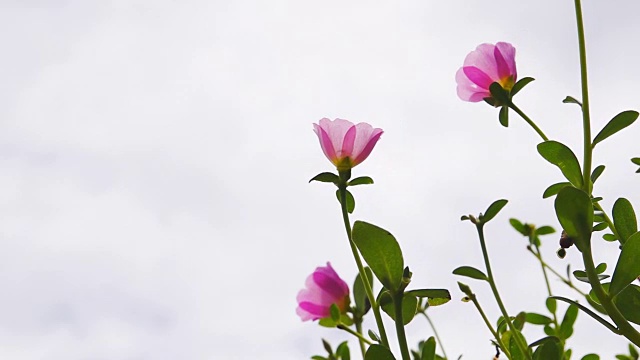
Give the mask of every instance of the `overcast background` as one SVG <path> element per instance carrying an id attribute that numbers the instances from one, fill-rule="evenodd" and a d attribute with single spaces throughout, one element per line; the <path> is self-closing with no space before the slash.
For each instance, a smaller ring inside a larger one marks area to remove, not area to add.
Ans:
<path id="1" fill-rule="evenodd" d="M 550 200 L 540 198 L 547 185 L 563 180 L 561 174 L 534 151 L 540 138 L 513 113 L 508 130 L 499 125 L 495 108 L 461 101 L 456 97 L 454 75 L 467 53 L 483 42 L 509 41 L 517 48 L 518 74 L 537 78 L 518 97 L 518 103 L 551 137 L 567 143 L 582 157 L 579 107 L 560 103 L 566 95 L 580 96 L 575 19 L 572 0 L 505 1 L 303 1 L 299 0 L 157 1 L 0 1 L 0 318 L 0 358 L 18 360 L 306 359 L 322 352 L 321 336 L 337 343 L 348 335 L 300 321 L 295 314 L 295 296 L 315 267 L 329 261 L 350 284 L 356 273 L 332 186 L 306 182 L 315 174 L 333 169 L 322 153 L 311 124 L 324 117 L 368 122 L 386 131 L 369 159 L 354 170 L 354 176 L 371 175 L 377 184 L 352 190 L 358 201 L 354 218 L 372 222 L 396 234 L 414 274 L 414 287 L 450 288 L 454 300 L 430 311 L 451 358 L 491 359 L 490 335 L 471 303 L 462 303 L 452 270 L 461 265 L 484 266 L 473 226 L 459 221 L 460 215 L 481 212 L 495 199 L 506 198 L 511 202 L 487 228 L 488 245 L 500 288 L 509 311 L 544 311 L 545 288 L 537 262 L 525 249 L 526 241 L 508 226 L 508 217 L 558 228 Z M 594 133 L 619 111 L 638 108 L 640 5 L 637 0 L 585 1 Z M 638 207 L 640 178 L 628 158 L 640 155 L 640 127 L 635 126 L 598 146 L 594 163 L 608 166 L 595 191 L 609 210 L 617 197 L 626 196 Z M 625 350 L 627 343 L 581 313 L 571 341 L 575 359 L 594 351 L 609 359 Z M 543 256 L 560 271 L 570 262 L 579 268 L 575 247 L 563 261 L 555 256 L 558 236 L 544 237 Z M 499 315 L 486 285 L 469 281 L 493 322 Z M 432 334 L 423 317 L 408 326 L 411 345 Z M 595 240 L 598 262 L 616 259 L 617 245 Z M 553 291 L 576 299 L 576 295 L 552 277 Z M 540 327 L 526 327 L 529 342 L 542 336 Z"/>

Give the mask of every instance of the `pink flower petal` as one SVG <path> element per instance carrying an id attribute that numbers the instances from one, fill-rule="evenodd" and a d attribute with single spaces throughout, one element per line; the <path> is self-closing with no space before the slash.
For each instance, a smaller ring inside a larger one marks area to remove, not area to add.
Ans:
<path id="1" fill-rule="evenodd" d="M 457 93 L 460 98 L 465 101 L 476 102 L 482 101 L 486 97 L 491 97 L 489 91 L 480 88 L 475 84 L 470 81 L 464 73 L 463 68 L 460 68 L 456 74 L 457 89 Z"/>
<path id="2" fill-rule="evenodd" d="M 321 127 L 313 123 L 314 129 L 319 139 L 321 147 L 325 155 L 331 162 L 335 164 L 338 159 L 333 145 L 327 131 Z"/>
<path id="3" fill-rule="evenodd" d="M 499 79 L 497 70 L 497 66 L 494 53 L 495 46 L 491 44 L 481 44 L 473 51 L 466 56 L 464 63 L 464 67 L 471 66 L 476 67 L 484 73 L 490 78 L 495 80 Z"/>
<path id="4" fill-rule="evenodd" d="M 506 63 L 509 69 L 509 75 L 513 77 L 515 82 L 517 79 L 517 72 L 515 59 L 516 51 L 514 47 L 510 44 L 505 42 L 496 42 L 496 47 L 500 52 Z"/>
<path id="5" fill-rule="evenodd" d="M 376 128 L 369 134 L 369 138 L 365 145 L 360 151 L 360 152 L 354 160 L 354 166 L 360 163 L 366 159 L 370 154 L 375 146 L 377 142 L 383 133 L 381 129 Z"/>
<path id="6" fill-rule="evenodd" d="M 468 79 L 479 87 L 483 89 L 489 89 L 490 85 L 497 80 L 492 79 L 485 73 L 481 70 L 476 67 L 472 66 L 466 66 L 462 68 L 464 73 Z"/>
<path id="7" fill-rule="evenodd" d="M 342 147 L 338 155 L 339 158 L 353 158 L 354 142 L 356 138 L 357 131 L 356 127 L 352 125 L 347 132 L 344 137 Z"/>

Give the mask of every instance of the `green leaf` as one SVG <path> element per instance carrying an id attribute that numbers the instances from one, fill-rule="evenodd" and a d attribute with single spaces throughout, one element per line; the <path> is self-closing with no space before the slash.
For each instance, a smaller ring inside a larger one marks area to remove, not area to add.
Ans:
<path id="1" fill-rule="evenodd" d="M 526 313 L 526 317 L 525 318 L 526 322 L 537 325 L 546 325 L 551 323 L 552 319 L 544 315 L 539 314 L 535 313 Z"/>
<path id="2" fill-rule="evenodd" d="M 561 342 L 556 336 L 550 336 L 537 341 L 529 346 L 532 347 L 537 343 L 538 347 L 534 353 L 533 358 L 535 360 L 562 360 L 563 353 L 563 347 Z"/>
<path id="3" fill-rule="evenodd" d="M 592 182 L 595 183 L 597 179 L 598 179 L 605 169 L 605 166 L 603 165 L 599 165 L 592 171 L 591 178 Z"/>
<path id="4" fill-rule="evenodd" d="M 640 276 L 640 232 L 637 232 L 629 238 L 623 246 L 614 271 L 609 291 L 611 296 L 614 296 L 620 292 L 637 278 Z"/>
<path id="5" fill-rule="evenodd" d="M 381 345 L 373 344 L 368 349 L 365 355 L 365 360 L 395 360 L 395 358 L 389 349 Z"/>
<path id="6" fill-rule="evenodd" d="M 548 198 L 555 195 L 563 188 L 569 186 L 571 186 L 571 183 L 567 182 L 561 182 L 549 186 L 544 192 L 543 194 L 543 198 Z"/>
<path id="7" fill-rule="evenodd" d="M 568 339 L 573 333 L 573 327 L 575 323 L 579 310 L 577 306 L 573 304 L 571 304 L 566 311 L 560 326 L 560 330 L 558 334 L 562 339 Z"/>
<path id="8" fill-rule="evenodd" d="M 420 359 L 421 360 L 435 360 L 436 358 L 436 342 L 434 337 L 432 336 L 424 342 L 422 349 L 422 353 Z"/>
<path id="9" fill-rule="evenodd" d="M 553 298 L 547 298 L 546 303 L 545 301 L 546 306 L 550 313 L 555 313 L 557 309 L 557 301 Z"/>
<path id="10" fill-rule="evenodd" d="M 629 352 L 630 356 L 634 358 L 636 360 L 640 357 L 640 355 L 636 349 L 632 344 L 629 344 L 628 346 L 629 348 Z"/>
<path id="11" fill-rule="evenodd" d="M 336 355 L 338 355 L 339 356 L 341 360 L 350 360 L 350 352 L 347 341 L 343 341 L 337 348 L 336 351 Z"/>
<path id="12" fill-rule="evenodd" d="M 460 290 L 466 295 L 469 297 L 472 297 L 473 295 L 473 294 L 469 286 L 463 283 L 459 282 L 457 282 Z"/>
<path id="13" fill-rule="evenodd" d="M 618 198 L 614 204 L 612 213 L 614 225 L 618 232 L 621 238 L 620 240 L 623 245 L 629 237 L 638 231 L 637 220 L 633 207 L 629 200 L 622 198 Z"/>
<path id="14" fill-rule="evenodd" d="M 363 176 L 361 177 L 355 178 L 348 182 L 348 186 L 364 185 L 373 184 L 374 182 L 372 178 L 367 176 Z"/>
<path id="15" fill-rule="evenodd" d="M 510 221 L 509 222 L 514 229 L 524 236 L 529 236 L 528 229 L 522 222 L 521 223 L 518 219 L 512 218 L 508 220 Z"/>
<path id="16" fill-rule="evenodd" d="M 571 96 L 568 96 L 561 102 L 566 103 L 571 103 L 579 105 L 581 107 L 582 107 L 582 103 L 576 99 Z"/>
<path id="17" fill-rule="evenodd" d="M 499 112 L 499 121 L 502 126 L 507 127 L 508 127 L 508 123 L 509 119 L 508 114 L 509 108 L 506 106 L 502 106 Z"/>
<path id="18" fill-rule="evenodd" d="M 488 281 L 488 279 L 486 275 L 481 271 L 473 267 L 467 266 L 463 266 L 456 268 L 453 272 L 453 274 L 469 277 L 475 279 Z"/>
<path id="19" fill-rule="evenodd" d="M 635 323 L 640 325 L 640 287 L 632 284 L 628 286 L 618 294 L 614 300 L 616 306 L 625 318 L 631 322 Z"/>
<path id="20" fill-rule="evenodd" d="M 530 77 L 524 77 L 515 83 L 511 90 L 511 96 L 515 95 L 522 89 L 531 82 L 535 80 L 534 78 Z"/>
<path id="21" fill-rule="evenodd" d="M 353 226 L 352 235 L 353 240 L 367 263 L 380 282 L 388 289 L 395 291 L 399 289 L 402 283 L 404 264 L 401 250 L 397 241 L 393 235 L 387 231 L 374 225 L 361 221 L 356 221 Z"/>
<path id="22" fill-rule="evenodd" d="M 330 317 L 326 317 L 328 318 L 323 318 L 319 320 L 318 324 L 321 326 L 329 328 L 333 328 L 337 327 L 338 323 L 338 322 L 334 320 Z"/>
<path id="23" fill-rule="evenodd" d="M 521 337 L 522 343 L 527 344 L 526 340 L 522 334 L 518 331 L 514 332 L 509 331 L 504 334 L 509 333 L 508 341 L 504 341 L 510 345 L 508 345 L 512 356 L 512 360 L 522 360 L 526 359 L 525 355 L 517 344 L 516 337 Z"/>
<path id="24" fill-rule="evenodd" d="M 582 270 L 577 270 L 573 272 L 574 277 L 578 280 L 582 282 L 589 283 L 589 280 L 586 272 Z M 599 280 L 603 280 L 606 279 L 610 277 L 609 275 L 598 275 Z"/>
<path id="25" fill-rule="evenodd" d="M 587 354 L 589 355 L 585 355 L 581 360 L 600 360 L 600 356 L 596 354 Z"/>
<path id="26" fill-rule="evenodd" d="M 350 191 L 346 190 L 346 199 L 347 209 L 348 213 L 352 214 L 355 208 L 355 200 L 353 196 Z M 341 203 L 340 190 L 336 190 L 336 196 L 339 202 Z"/>
<path id="27" fill-rule="evenodd" d="M 508 200 L 502 199 L 501 199 L 494 202 L 489 206 L 485 212 L 480 218 L 484 223 L 486 223 L 493 219 L 506 204 L 507 204 Z"/>
<path id="28" fill-rule="evenodd" d="M 555 229 L 553 227 L 549 226 L 543 226 L 541 227 L 536 229 L 536 233 L 535 231 L 536 236 L 541 236 L 555 233 Z"/>
<path id="29" fill-rule="evenodd" d="M 608 228 L 608 224 L 604 222 L 603 222 L 596 224 L 593 228 L 593 232 L 602 231 Z"/>
<path id="30" fill-rule="evenodd" d="M 564 187 L 558 194 L 555 200 L 555 207 L 557 218 L 569 237 L 573 239 L 579 250 L 586 249 L 590 244 L 593 220 L 593 205 L 588 195 L 581 190 L 571 187 Z"/>
<path id="31" fill-rule="evenodd" d="M 558 167 L 562 172 L 566 179 L 570 181 L 575 187 L 581 188 L 583 185 L 583 180 L 580 165 L 575 155 L 570 148 L 559 142 L 551 140 L 538 144 L 537 149 L 544 159 Z"/>
<path id="32" fill-rule="evenodd" d="M 337 184 L 340 180 L 339 176 L 336 174 L 329 172 L 323 172 L 310 179 L 309 182 L 316 181 Z"/>
<path id="33" fill-rule="evenodd" d="M 340 318 L 340 310 L 336 304 L 335 303 L 330 306 L 330 311 L 331 319 L 337 322 Z"/>
<path id="34" fill-rule="evenodd" d="M 557 296 L 553 296 L 552 298 L 562 301 L 577 307 L 588 315 L 594 319 L 599 322 L 613 332 L 618 332 L 617 328 L 606 320 L 599 316 L 591 310 L 577 302 L 563 297 Z M 608 287 L 608 284 L 602 284 L 605 289 Z"/>
<path id="35" fill-rule="evenodd" d="M 607 268 L 607 264 L 605 263 L 600 263 L 596 268 L 596 273 L 598 274 L 602 274 Z"/>
<path id="36" fill-rule="evenodd" d="M 404 294 L 402 302 L 402 317 L 403 325 L 409 324 L 414 317 L 417 311 L 418 301 L 416 297 L 410 295 Z M 389 291 L 381 291 L 378 301 L 382 309 L 391 319 L 396 320 L 395 311 L 395 305 Z"/>
<path id="37" fill-rule="evenodd" d="M 404 294 L 414 296 L 420 298 L 428 298 L 428 305 L 433 306 L 441 305 L 450 301 L 451 300 L 451 296 L 448 290 L 444 289 L 418 289 L 414 290 L 408 291 Z"/>
<path id="38" fill-rule="evenodd" d="M 489 89 L 492 96 L 497 102 L 497 104 L 502 105 L 508 104 L 510 100 L 509 101 L 509 96 L 506 90 L 499 83 L 495 82 L 494 82 L 490 85 Z"/>
<path id="39" fill-rule="evenodd" d="M 353 288 L 353 292 L 355 307 L 359 314 L 363 315 L 367 313 L 371 306 L 370 302 L 369 302 L 361 276 L 358 274 L 354 282 Z M 364 268 L 369 284 L 373 289 L 373 275 L 371 270 L 368 266 Z"/>
<path id="40" fill-rule="evenodd" d="M 370 330 L 368 330 L 368 335 L 370 339 L 379 343 L 381 342 L 380 338 L 379 337 L 374 331 Z"/>
<path id="41" fill-rule="evenodd" d="M 638 118 L 639 112 L 630 110 L 628 111 L 624 111 L 615 116 L 612 120 L 610 120 L 594 139 L 592 145 L 594 148 L 596 144 L 602 141 L 623 129 L 631 125 Z"/>
<path id="42" fill-rule="evenodd" d="M 327 358 L 322 356 L 316 355 L 314 356 L 312 356 L 311 359 L 314 360 L 328 360 Z"/>
<path id="43" fill-rule="evenodd" d="M 322 339 L 323 346 L 324 348 L 328 353 L 331 357 L 334 354 L 330 344 L 329 343 L 329 342 L 324 339 Z"/>
<path id="44" fill-rule="evenodd" d="M 602 236 L 604 240 L 611 242 L 616 241 L 618 240 L 616 236 L 613 234 L 605 234 Z"/>

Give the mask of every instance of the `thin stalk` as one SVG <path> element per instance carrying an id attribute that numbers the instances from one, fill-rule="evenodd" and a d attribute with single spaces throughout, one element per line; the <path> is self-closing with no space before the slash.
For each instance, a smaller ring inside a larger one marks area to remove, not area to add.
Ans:
<path id="1" fill-rule="evenodd" d="M 380 312 L 380 309 L 372 290 L 368 277 L 365 271 L 356 246 L 352 238 L 352 233 L 351 224 L 349 218 L 349 214 L 347 210 L 346 193 L 346 186 L 340 186 L 339 190 L 341 201 L 341 206 L 344 224 L 352 252 L 362 280 L 366 294 L 371 304 L 372 309 L 380 335 L 381 342 L 385 347 L 389 348 L 389 344 Z"/>
<path id="2" fill-rule="evenodd" d="M 505 355 L 509 359 L 511 359 L 511 355 L 509 350 L 503 343 L 499 335 L 496 331 L 491 324 L 482 308 L 479 303 L 474 293 L 469 298 L 473 303 L 480 314 L 485 323 L 485 324 L 495 338 L 498 345 L 502 350 Z"/>
<path id="3" fill-rule="evenodd" d="M 345 331 L 354 336 L 358 338 L 361 344 L 364 343 L 368 343 L 366 344 L 371 345 L 373 344 L 360 333 L 356 331 L 355 331 L 348 327 L 342 324 L 341 324 L 336 327 L 338 328 Z M 364 355 L 364 349 L 363 351 L 363 357 Z M 362 348 L 364 347 L 363 345 Z"/>
<path id="4" fill-rule="evenodd" d="M 509 106 L 512 109 L 526 121 L 538 134 L 543 140 L 543 141 L 547 141 L 549 140 L 547 136 L 544 133 L 527 115 L 513 103 L 510 103 Z"/>
<path id="5" fill-rule="evenodd" d="M 519 332 L 515 327 L 503 303 L 498 291 L 491 269 L 485 242 L 483 228 L 483 222 L 476 225 L 479 236 L 489 283 L 502 314 L 510 330 L 515 334 Z M 527 343 L 523 345 L 521 337 L 515 336 L 516 343 L 526 358 L 531 359 Z"/>
<path id="6" fill-rule="evenodd" d="M 399 292 L 393 295 L 393 302 L 395 313 L 395 326 L 402 357 L 403 360 L 411 360 L 410 353 L 408 348 L 406 336 L 404 327 L 402 307 L 403 297 L 403 292 Z"/>
<path id="7" fill-rule="evenodd" d="M 549 297 L 553 296 L 547 272 L 543 262 L 542 257 L 540 250 L 538 246 L 534 244 L 536 252 L 536 256 L 540 263 L 544 277 L 545 282 Z M 557 316 L 555 310 L 553 313 L 552 311 L 553 318 L 553 322 L 556 328 L 558 328 L 558 321 Z"/>
<path id="8" fill-rule="evenodd" d="M 568 279 L 563 276 L 550 266 L 540 257 L 532 250 L 530 248 L 529 251 L 535 256 L 536 256 L 542 265 L 543 266 L 550 271 L 564 283 L 584 297 L 588 296 L 587 295 L 587 294 L 582 291 L 578 288 Z"/>
<path id="9" fill-rule="evenodd" d="M 445 359 L 448 359 L 443 343 L 438 333 L 434 324 L 428 315 L 426 311 L 426 309 L 422 309 L 420 312 L 424 315 L 429 324 L 442 351 Z"/>
<path id="10" fill-rule="evenodd" d="M 361 336 L 358 337 L 359 341 L 359 345 L 362 355 L 363 359 L 364 359 L 366 352 L 365 343 L 371 344 L 370 343 L 367 338 L 365 338 Z M 358 321 L 353 321 L 355 322 L 356 330 L 358 334 L 362 334 L 362 318 L 359 318 Z"/>
<path id="11" fill-rule="evenodd" d="M 622 246 L 622 239 L 613 222 L 607 215 L 599 203 L 595 202 L 597 203 L 594 203 L 594 208 L 599 211 L 601 211 L 605 222 L 621 244 Z"/>

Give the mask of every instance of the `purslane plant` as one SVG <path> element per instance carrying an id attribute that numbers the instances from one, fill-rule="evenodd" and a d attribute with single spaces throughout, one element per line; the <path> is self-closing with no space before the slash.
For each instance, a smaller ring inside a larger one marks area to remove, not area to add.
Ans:
<path id="1" fill-rule="evenodd" d="M 507 200 L 498 200 L 478 215 L 464 215 L 461 220 L 470 221 L 476 228 L 485 267 L 484 271 L 468 266 L 456 267 L 454 274 L 485 282 L 491 289 L 495 303 L 501 314 L 495 323 L 487 317 L 478 298 L 469 285 L 459 282 L 458 287 L 464 294 L 464 301 L 472 302 L 491 334 L 496 359 L 569 360 L 572 354 L 567 342 L 573 333 L 574 324 L 580 311 L 594 320 L 591 325 L 600 325 L 630 341 L 628 355 L 617 355 L 618 360 L 639 359 L 636 346 L 640 346 L 640 333 L 635 325 L 640 324 L 640 287 L 633 283 L 640 280 L 640 234 L 632 203 L 624 198 L 617 198 L 610 213 L 600 204 L 602 199 L 594 194 L 594 185 L 605 169 L 604 165 L 592 166 L 593 152 L 596 145 L 635 122 L 639 114 L 632 110 L 622 111 L 606 124 L 597 135 L 592 136 L 583 20 L 580 0 L 574 0 L 578 37 L 582 92 L 579 100 L 568 95 L 563 102 L 577 105 L 581 111 L 583 130 L 583 155 L 581 163 L 570 148 L 559 141 L 551 140 L 514 102 L 514 96 L 535 79 L 528 77 L 518 79 L 514 46 L 508 43 L 482 44 L 469 54 L 455 76 L 458 96 L 464 101 L 475 102 L 483 101 L 499 109 L 499 122 L 507 128 L 509 124 L 509 112 L 513 111 L 529 125 L 543 141 L 536 148 L 541 157 L 558 168 L 566 180 L 549 186 L 542 198 L 554 198 L 555 214 L 562 229 L 557 254 L 561 259 L 570 251 L 578 251 L 582 257 L 581 269 L 571 272 L 568 264 L 565 276 L 547 264 L 541 251 L 541 237 L 556 233 L 551 226 L 538 227 L 512 218 L 508 221 L 516 231 L 527 239 L 526 248 L 539 263 L 547 294 L 544 300 L 549 315 L 523 311 L 510 312 L 502 299 L 492 271 L 485 228 L 507 204 Z M 394 321 L 401 360 L 434 360 L 447 358 L 433 323 L 427 314 L 428 308 L 448 302 L 452 298 L 446 289 L 408 289 L 413 273 L 405 266 L 399 243 L 391 233 L 375 225 L 362 221 L 351 222 L 350 216 L 355 210 L 355 199 L 348 187 L 374 183 L 370 176 L 351 178 L 353 168 L 367 159 L 384 131 L 365 123 L 354 124 L 342 119 L 330 120 L 325 118 L 313 125 L 322 149 L 337 171 L 320 173 L 310 180 L 334 184 L 349 245 L 358 270 L 351 299 L 348 287 L 329 265 L 319 268 L 307 279 L 306 288 L 298 296 L 298 313 L 303 320 L 319 320 L 320 325 L 341 329 L 357 339 L 364 360 L 395 360 L 382 317 L 383 312 Z M 620 254 L 614 267 L 601 262 L 596 266 L 597 255 L 593 251 L 594 232 L 606 231 L 603 240 L 619 243 Z M 435 334 L 411 349 L 406 339 L 405 326 L 418 314 L 423 314 Z M 335 350 L 323 339 L 326 356 L 314 355 L 315 360 L 348 360 L 352 357 L 347 342 L 341 343 Z M 555 295 L 549 283 L 552 274 L 584 300 L 578 301 Z M 546 337 L 529 342 L 524 332 L 525 324 L 543 327 Z M 363 319 L 371 311 L 375 317 L 376 329 L 363 330 Z M 581 360 L 599 360 L 598 354 L 588 354 Z M 569 304 L 563 314 L 558 307 L 558 301 Z M 640 158 L 632 158 L 631 162 L 640 166 Z M 590 288 L 586 291 L 580 288 L 579 282 Z M 436 354 L 439 341 L 442 355 Z M 613 267 L 611 276 L 604 273 Z"/>

